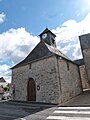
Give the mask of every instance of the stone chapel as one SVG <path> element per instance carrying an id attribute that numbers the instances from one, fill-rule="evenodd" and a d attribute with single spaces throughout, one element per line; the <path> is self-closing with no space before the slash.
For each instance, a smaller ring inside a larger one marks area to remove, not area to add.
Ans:
<path id="1" fill-rule="evenodd" d="M 10 69 L 12 69 L 12 83 L 15 84 L 15 93 L 13 98 L 14 100 L 27 101 L 45 102 L 48 103 L 56 103 L 56 104 L 64 102 L 72 98 L 73 97 L 82 93 L 82 85 L 80 71 L 80 65 L 75 61 L 70 60 L 69 58 L 56 48 L 56 43 L 55 39 L 56 35 L 53 33 L 47 28 L 39 35 L 40 37 L 40 41 L 36 46 L 25 59 Z M 87 70 L 88 74 L 90 71 L 90 67 L 88 71 L 88 64 L 87 66 Z M 89 58 L 87 57 L 90 64 L 90 57 L 89 55 Z M 86 54 L 83 49 L 83 54 Z M 90 51 L 89 54 L 87 49 L 87 53 L 90 55 Z M 87 65 L 87 60 L 85 62 Z M 88 78 L 90 76 L 89 74 Z"/>

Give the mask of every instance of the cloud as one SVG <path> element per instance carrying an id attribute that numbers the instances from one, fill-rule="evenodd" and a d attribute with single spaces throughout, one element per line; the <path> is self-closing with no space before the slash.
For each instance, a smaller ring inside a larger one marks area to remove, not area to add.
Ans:
<path id="1" fill-rule="evenodd" d="M 0 24 L 1 24 L 5 21 L 6 17 L 5 13 L 1 12 L 3 13 L 0 13 Z"/>
<path id="2" fill-rule="evenodd" d="M 2 60 L 6 59 L 10 60 L 15 64 L 26 57 L 26 56 L 39 41 L 39 38 L 30 34 L 30 33 L 25 30 L 25 28 L 21 28 L 15 29 L 11 28 L 11 29 L 1 34 L 0 35 L 0 59 Z"/>
<path id="3" fill-rule="evenodd" d="M 80 47 L 80 43 L 78 42 L 79 43 L 75 44 L 73 48 L 74 48 L 73 51 L 72 56 L 75 58 L 73 59 L 78 59 L 82 58 L 81 50 Z"/>
<path id="4" fill-rule="evenodd" d="M 57 27 L 57 28 L 52 30 L 52 32 L 56 34 L 57 37 L 56 38 L 58 48 L 70 58 L 73 60 L 76 59 L 82 58 L 82 55 L 80 45 L 78 36 L 88 33 L 90 33 L 90 12 L 84 19 L 78 22 L 74 20 L 69 20 L 65 22 L 60 26 L 62 27 Z"/>
<path id="5" fill-rule="evenodd" d="M 0 75 L 5 78 L 6 78 L 7 82 L 11 77 L 11 73 L 9 68 L 14 65 L 16 64 L 25 58 L 35 46 L 39 41 L 39 38 L 36 36 L 34 36 L 30 33 L 25 30 L 25 28 L 21 27 L 22 28 L 14 29 L 12 28 L 7 31 L 0 34 L 0 68 Z M 59 27 L 56 28 L 51 31 L 56 34 L 57 48 L 67 55 L 67 56 L 73 60 L 76 59 L 82 58 L 82 56 L 78 36 L 83 34 L 90 33 L 90 14 L 88 14 L 84 19 L 78 22 L 74 20 L 69 20 L 65 22 Z M 7 62 L 8 61 L 10 62 Z"/>
<path id="6" fill-rule="evenodd" d="M 5 78 L 7 78 L 7 80 L 10 79 L 10 71 L 11 70 L 7 69 L 16 64 L 25 58 L 34 47 L 39 41 L 39 38 L 36 36 L 34 36 L 25 30 L 25 28 L 21 28 L 15 29 L 12 28 L 8 30 L 9 31 L 4 32 L 1 34 L 0 35 L 0 62 L 2 65 L 0 66 L 1 70 L 0 75 L 4 77 Z M 9 64 L 12 64 L 10 65 L 9 66 L 7 61 L 9 61 Z M 6 63 L 3 63 L 4 62 Z"/>
<path id="7" fill-rule="evenodd" d="M 76 12 L 77 17 L 83 16 L 87 15 L 90 11 L 90 0 L 82 0 L 82 3 L 81 0 L 76 0 L 74 3 L 75 8 L 77 8 L 75 14 Z"/>
<path id="8" fill-rule="evenodd" d="M 90 12 L 90 0 L 83 0 L 82 4 L 81 2 L 81 9 L 80 10 L 82 11 L 79 11 L 83 14 L 84 13 Z M 80 4 L 78 5 L 80 6 Z M 80 8 L 80 7 L 79 7 L 79 8 Z"/>

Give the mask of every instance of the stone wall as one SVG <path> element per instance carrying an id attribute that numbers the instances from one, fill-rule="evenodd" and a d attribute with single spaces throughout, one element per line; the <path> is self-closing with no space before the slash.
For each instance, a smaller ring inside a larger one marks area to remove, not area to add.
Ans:
<path id="1" fill-rule="evenodd" d="M 15 99 L 18 100 L 27 100 L 27 83 L 29 78 L 33 78 L 34 79 L 36 83 L 36 87 L 37 89 L 38 84 L 40 86 L 40 90 L 38 90 L 36 89 L 36 100 L 38 102 L 56 103 L 58 103 L 59 95 L 59 88 L 58 84 L 59 85 L 57 77 L 56 62 L 56 58 L 54 55 L 53 57 L 49 57 L 45 59 L 44 59 L 31 63 L 31 69 L 29 69 L 29 64 L 18 68 L 13 69 L 12 76 L 13 76 L 12 80 L 14 84 L 15 83 L 16 88 L 15 95 Z"/>
<path id="2" fill-rule="evenodd" d="M 19 67 L 12 70 L 12 83 L 16 84 L 15 85 L 15 94 L 14 98 L 15 100 L 19 100 L 26 101 L 27 99 L 27 84 L 29 77 L 29 65 L 24 65 L 26 66 Z"/>
<path id="3" fill-rule="evenodd" d="M 79 36 L 81 47 L 82 51 L 85 64 L 86 71 L 89 83 L 90 86 L 90 33 L 87 34 Z"/>
<path id="4" fill-rule="evenodd" d="M 83 50 L 84 59 L 86 70 L 89 83 L 90 85 L 90 48 L 86 49 Z"/>
<path id="5" fill-rule="evenodd" d="M 56 103 L 61 103 L 66 101 L 73 97 L 74 97 L 82 92 L 81 84 L 78 67 L 77 65 L 71 62 L 64 59 L 61 59 L 55 56 L 52 56 L 32 63 L 18 68 L 13 69 L 12 74 L 12 81 L 15 85 L 15 100 L 22 100 L 26 101 L 27 99 L 27 85 L 29 78 L 33 78 L 35 80 L 36 86 L 36 101 L 39 102 Z M 40 90 L 37 89 L 37 86 L 40 86 Z"/>
<path id="6" fill-rule="evenodd" d="M 38 92 L 37 90 L 37 95 L 36 97 L 38 102 L 47 102 L 56 103 L 58 102 L 59 94 L 59 90 L 57 76 L 56 72 L 57 74 L 56 67 L 56 59 L 54 55 L 54 57 L 50 57 L 46 59 L 44 59 L 33 64 L 32 65 L 32 74 L 30 71 L 30 76 L 36 80 L 37 84 L 38 85 L 40 86 L 40 90 Z"/>
<path id="7" fill-rule="evenodd" d="M 60 79 L 61 83 L 60 81 L 61 85 L 61 94 L 60 99 L 61 97 L 61 102 L 64 102 L 68 100 L 73 97 L 74 97 L 79 94 L 82 93 L 82 88 L 80 76 L 79 71 L 78 65 L 75 64 L 71 62 L 64 59 L 59 58 L 61 59 L 58 60 L 59 72 Z"/>
<path id="8" fill-rule="evenodd" d="M 79 66 L 80 73 L 82 84 L 83 89 L 85 89 L 89 88 L 89 85 L 86 72 L 85 65 L 80 65 L 82 66 Z"/>

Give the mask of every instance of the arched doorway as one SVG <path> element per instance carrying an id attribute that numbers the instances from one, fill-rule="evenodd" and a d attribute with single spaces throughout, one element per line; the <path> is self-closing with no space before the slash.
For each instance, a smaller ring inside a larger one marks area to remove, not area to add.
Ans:
<path id="1" fill-rule="evenodd" d="M 30 101 L 36 101 L 36 85 L 34 80 L 32 79 L 34 78 L 29 78 L 27 86 L 27 100 Z"/>

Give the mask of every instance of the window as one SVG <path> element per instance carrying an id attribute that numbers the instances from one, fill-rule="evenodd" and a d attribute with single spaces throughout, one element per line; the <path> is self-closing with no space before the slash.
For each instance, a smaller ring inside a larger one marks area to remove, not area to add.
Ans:
<path id="1" fill-rule="evenodd" d="M 67 69 L 69 72 L 69 63 L 67 61 Z"/>
<path id="2" fill-rule="evenodd" d="M 31 64 L 29 64 L 29 69 L 31 69 Z"/>
<path id="3" fill-rule="evenodd" d="M 52 41 L 53 45 L 55 42 L 55 40 L 53 38 Z"/>

